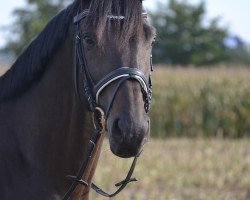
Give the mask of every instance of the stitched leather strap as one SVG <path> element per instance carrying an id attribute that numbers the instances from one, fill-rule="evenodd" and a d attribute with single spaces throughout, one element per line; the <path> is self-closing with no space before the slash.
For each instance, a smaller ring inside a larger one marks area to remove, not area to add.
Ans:
<path id="1" fill-rule="evenodd" d="M 68 175 L 67 178 L 73 181 L 73 182 L 68 190 L 65 194 L 63 198 L 63 200 L 68 200 L 74 191 L 78 184 L 82 184 L 86 186 L 88 186 L 88 184 L 86 180 L 82 180 L 83 175 L 86 170 L 88 164 L 94 150 L 95 146 L 97 143 L 101 135 L 101 130 L 97 129 L 96 129 L 90 140 L 88 145 L 87 150 L 84 155 L 83 160 L 83 161 L 79 170 L 76 176 Z"/>
<path id="2" fill-rule="evenodd" d="M 113 71 L 108 74 L 102 79 L 94 86 L 94 92 L 96 99 L 95 99 L 97 104 L 98 104 L 99 96 L 103 89 L 109 85 L 111 83 L 119 79 L 124 78 L 129 79 L 133 79 L 137 80 L 140 84 L 142 88 L 142 90 L 146 93 L 148 93 L 149 88 L 148 81 L 144 75 L 143 72 L 136 68 L 121 67 L 123 68 L 119 68 Z"/>

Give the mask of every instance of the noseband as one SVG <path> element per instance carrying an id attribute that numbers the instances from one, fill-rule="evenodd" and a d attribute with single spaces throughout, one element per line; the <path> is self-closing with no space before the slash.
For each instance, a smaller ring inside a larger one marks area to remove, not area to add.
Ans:
<path id="1" fill-rule="evenodd" d="M 87 98 L 89 110 L 93 113 L 93 118 L 95 129 L 94 134 L 92 135 L 90 140 L 80 168 L 76 176 L 66 176 L 73 181 L 73 182 L 63 198 L 63 200 L 68 200 L 74 191 L 78 184 L 89 186 L 86 180 L 81 180 L 88 166 L 89 162 L 97 143 L 105 129 L 105 118 L 108 118 L 110 110 L 118 90 L 123 83 L 128 80 L 135 80 L 140 84 L 141 90 L 143 96 L 145 112 L 148 113 L 150 106 L 152 91 L 151 77 L 146 78 L 142 71 L 136 68 L 123 67 L 115 69 L 109 73 L 98 82 L 95 84 L 93 80 L 89 70 L 85 52 L 80 32 L 80 22 L 86 17 L 90 14 L 88 9 L 83 11 L 74 17 L 74 24 L 76 25 L 75 48 L 76 53 L 75 80 L 75 84 L 76 94 L 80 97 L 79 93 L 78 80 L 78 66 L 82 75 L 83 87 L 83 92 L 85 97 Z M 115 185 L 118 187 L 117 191 L 112 194 L 107 193 L 94 184 L 92 182 L 91 186 L 96 192 L 106 197 L 113 197 L 126 187 L 127 184 L 137 179 L 131 178 L 138 158 L 140 153 L 134 158 L 134 159 L 130 169 L 125 179 Z M 108 105 L 106 109 L 105 114 L 99 106 L 99 98 L 103 90 L 107 87 L 114 82 L 118 82 L 113 92 L 111 100 Z M 125 16 L 117 16 L 109 15 L 106 17 L 110 20 L 126 20 Z M 147 13 L 143 12 L 142 15 L 143 18 L 147 18 Z M 153 70 L 152 63 L 151 59 L 151 71 Z"/>

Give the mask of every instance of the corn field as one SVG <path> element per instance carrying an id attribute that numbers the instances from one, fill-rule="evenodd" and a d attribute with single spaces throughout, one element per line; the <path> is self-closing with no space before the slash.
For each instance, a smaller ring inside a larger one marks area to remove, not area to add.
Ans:
<path id="1" fill-rule="evenodd" d="M 204 68 L 200 69 L 190 68 L 185 69 L 183 68 L 164 68 L 158 67 L 153 74 L 154 80 L 153 101 L 151 113 L 151 135 L 155 137 L 165 137 L 170 136 L 179 137 L 183 136 L 188 137 L 223 137 L 238 138 L 250 136 L 250 70 L 245 68 L 236 68 L 232 69 L 228 68 Z"/>

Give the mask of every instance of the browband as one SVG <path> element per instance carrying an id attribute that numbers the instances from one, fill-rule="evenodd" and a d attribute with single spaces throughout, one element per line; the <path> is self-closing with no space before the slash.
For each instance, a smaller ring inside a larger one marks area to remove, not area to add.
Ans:
<path id="1" fill-rule="evenodd" d="M 90 13 L 89 9 L 86 9 L 84 10 L 73 18 L 75 19 L 73 20 L 74 24 L 78 23 L 80 21 L 90 14 Z M 127 17 L 120 15 L 122 16 L 111 15 L 107 15 L 107 18 L 113 20 L 125 20 L 126 18 Z M 144 9 L 142 13 L 142 18 L 147 18 L 147 13 Z"/>

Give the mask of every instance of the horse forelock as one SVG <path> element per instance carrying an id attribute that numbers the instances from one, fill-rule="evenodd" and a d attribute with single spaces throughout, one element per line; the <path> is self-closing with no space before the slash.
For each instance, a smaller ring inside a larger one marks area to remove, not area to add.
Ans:
<path id="1" fill-rule="evenodd" d="M 135 37 L 139 34 L 142 24 L 142 1 L 140 0 L 92 0 L 90 4 L 89 9 L 90 14 L 85 21 L 85 25 L 89 26 L 90 24 L 94 28 L 98 43 L 99 46 L 103 47 L 106 37 L 110 38 L 115 39 L 117 43 L 120 48 L 126 43 L 128 42 L 130 38 Z M 116 16 L 116 19 L 108 17 L 109 16 Z M 113 27 L 111 26 L 112 22 L 115 22 Z M 122 18 L 118 18 L 122 16 Z"/>

